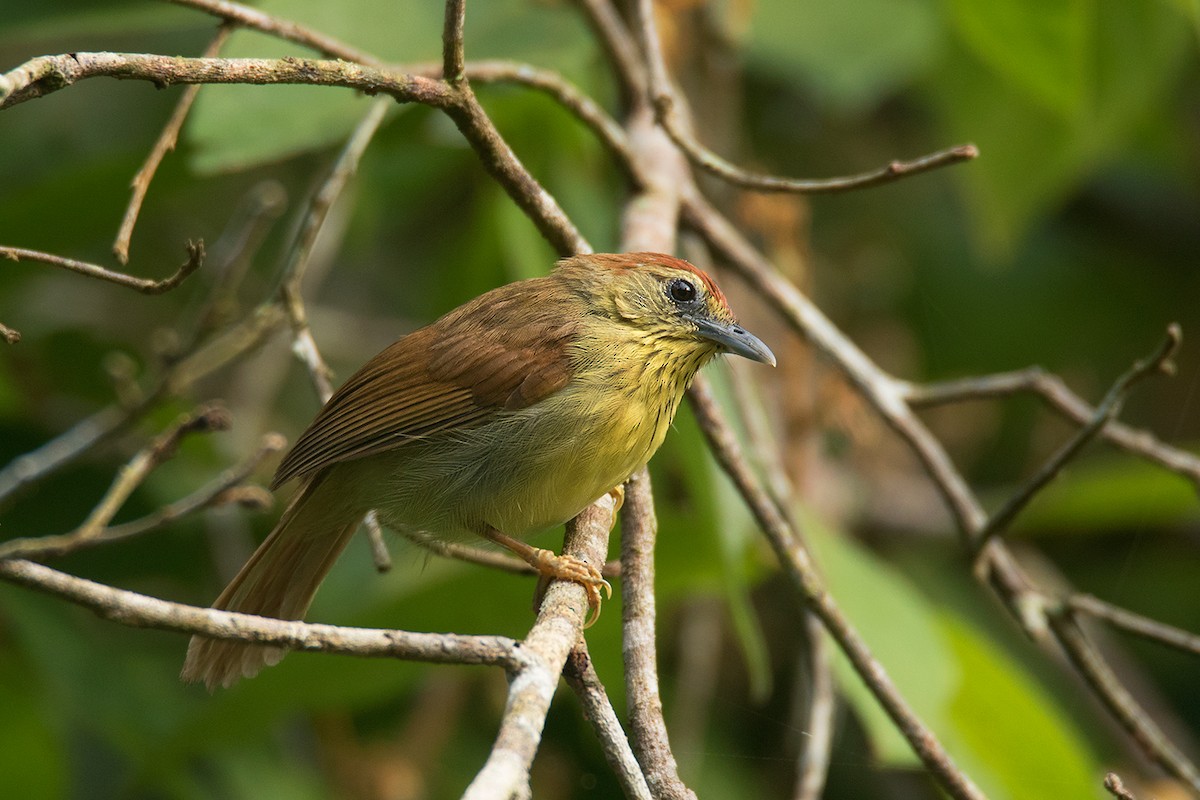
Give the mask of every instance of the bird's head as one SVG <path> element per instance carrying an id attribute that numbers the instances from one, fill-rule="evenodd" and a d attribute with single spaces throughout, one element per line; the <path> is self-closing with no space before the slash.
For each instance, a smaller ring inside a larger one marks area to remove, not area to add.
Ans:
<path id="1" fill-rule="evenodd" d="M 718 353 L 731 353 L 774 367 L 776 360 L 769 348 L 758 338 L 739 326 L 721 290 L 707 274 L 686 261 L 660 253 L 635 252 L 619 254 L 589 254 L 566 259 L 559 263 L 558 274 L 568 278 L 589 295 L 587 299 L 596 312 L 630 327 L 645 341 L 705 360 Z"/>

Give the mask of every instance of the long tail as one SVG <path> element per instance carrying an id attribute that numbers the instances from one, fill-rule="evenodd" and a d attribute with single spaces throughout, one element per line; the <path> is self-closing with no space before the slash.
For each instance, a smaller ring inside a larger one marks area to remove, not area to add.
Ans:
<path id="1" fill-rule="evenodd" d="M 287 620 L 301 619 L 308 609 L 319 586 L 359 525 L 364 514 L 350 509 L 336 490 L 338 481 L 325 481 L 322 474 L 315 477 L 293 500 L 276 526 L 213 604 L 213 608 Z M 217 686 L 229 687 L 241 678 L 255 676 L 263 667 L 277 664 L 287 652 L 285 648 L 192 636 L 180 678 L 188 682 L 203 682 L 211 692 Z"/>

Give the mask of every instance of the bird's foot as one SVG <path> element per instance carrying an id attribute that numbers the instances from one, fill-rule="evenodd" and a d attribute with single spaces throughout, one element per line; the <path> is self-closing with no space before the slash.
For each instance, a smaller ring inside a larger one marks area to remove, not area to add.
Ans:
<path id="1" fill-rule="evenodd" d="M 600 570 L 596 567 L 574 556 L 566 554 L 559 555 L 549 550 L 538 548 L 531 548 L 531 552 L 526 561 L 540 573 L 537 596 L 539 600 L 552 580 L 564 580 L 580 584 L 586 590 L 589 608 L 589 615 L 583 626 L 585 629 L 592 626 L 600 617 L 602 597 L 601 590 L 604 594 L 604 599 L 611 599 L 612 591 L 610 583 L 604 579 Z"/>
<path id="2" fill-rule="evenodd" d="M 625 486 L 623 482 L 612 488 L 607 494 L 614 498 L 613 519 L 613 523 L 615 526 L 616 514 L 622 509 L 625 497 Z"/>

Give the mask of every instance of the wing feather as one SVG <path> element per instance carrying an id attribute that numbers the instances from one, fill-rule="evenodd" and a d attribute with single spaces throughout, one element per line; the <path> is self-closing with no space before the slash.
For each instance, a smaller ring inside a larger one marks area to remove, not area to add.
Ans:
<path id="1" fill-rule="evenodd" d="M 273 487 L 294 478 L 312 475 L 333 464 L 390 450 L 430 434 L 484 424 L 499 412 L 527 407 L 562 389 L 573 374 L 569 348 L 576 327 L 562 318 L 559 287 L 544 278 L 507 285 L 473 300 L 430 325 L 400 339 L 371 359 L 332 396 L 278 467 Z M 512 323 L 515 314 L 520 314 L 521 324 Z"/>

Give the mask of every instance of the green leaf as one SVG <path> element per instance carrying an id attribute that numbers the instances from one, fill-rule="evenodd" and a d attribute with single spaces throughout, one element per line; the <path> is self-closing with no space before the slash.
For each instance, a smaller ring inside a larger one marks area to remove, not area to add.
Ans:
<path id="1" fill-rule="evenodd" d="M 240 170 L 330 145 L 345 138 L 367 109 L 369 99 L 341 87 L 235 86 L 208 86 L 199 94 L 187 127 L 193 168 L 202 173 Z M 390 62 L 409 64 L 439 60 L 443 6 L 416 0 L 379 4 L 371 0 L 342 0 L 336 4 L 318 0 L 266 0 L 258 6 L 261 11 L 306 25 Z M 584 62 L 591 50 L 583 23 L 567 9 L 546 9 L 533 17 L 513 12 L 522 7 L 516 0 L 472 6 L 465 30 L 467 52 L 472 59 L 519 53 L 522 59 L 549 64 L 570 74 L 585 74 Z M 238 30 L 222 51 L 222 56 L 273 58 L 287 56 L 317 57 L 302 47 L 252 31 Z"/>
<path id="2" fill-rule="evenodd" d="M 835 105 L 851 110 L 866 108 L 928 67 L 936 57 L 940 35 L 940 19 L 931 4 L 925 0 L 862 0 L 850 3 L 833 0 L 772 0 L 759 3 L 752 21 L 748 45 L 749 54 L 795 74 Z"/>
<path id="3" fill-rule="evenodd" d="M 1024 33 L 1033 41 L 1010 40 L 1017 51 L 1038 45 L 1050 48 L 1050 31 L 1062 29 L 1060 40 L 1068 49 L 1083 46 L 1090 80 L 1084 84 L 1072 78 L 1067 63 L 1052 66 L 1053 56 L 1043 56 L 1038 71 L 1048 82 L 1061 76 L 1067 85 L 1056 89 L 1036 88 L 1031 66 L 1026 73 L 997 69 L 991 56 L 966 35 L 967 49 L 950 48 L 931 95 L 944 124 L 946 140 L 972 140 L 979 146 L 982 157 L 955 174 L 964 180 L 967 199 L 973 218 L 979 252 L 992 259 L 1005 259 L 1036 220 L 1054 209 L 1080 182 L 1127 146 L 1138 126 L 1161 107 L 1162 98 L 1185 63 L 1189 33 L 1178 12 L 1162 2 L 1127 3 L 1122 0 L 1093 0 L 1095 9 L 1088 12 L 1089 34 L 1072 34 L 1073 6 L 1059 7 L 1059 21 L 1046 20 Z M 970 4 L 973 9 L 1009 7 L 1005 4 Z M 1083 45 L 1071 43 L 1082 36 Z"/>
<path id="4" fill-rule="evenodd" d="M 4 762 L 20 768 L 5 770 L 3 781 L 5 794 L 12 797 L 47 798 L 66 796 L 68 769 L 66 747 L 54 729 L 38 674 L 20 662 L 14 648 L 0 648 L 0 685 L 10 688 L 5 693 L 0 715 L 0 753 L 4 754 Z"/>
<path id="5" fill-rule="evenodd" d="M 1046 690 L 1015 659 L 983 633 L 949 611 L 932 605 L 903 574 L 843 536 L 832 533 L 810 518 L 804 524 L 835 597 L 920 719 L 932 730 L 959 766 L 992 798 L 1083 797 L 1094 795 L 1097 768 L 1084 738 Z M 868 731 L 876 756 L 890 766 L 909 766 L 916 758 L 845 658 L 839 655 L 834 668 L 843 692 Z"/>
<path id="6" fill-rule="evenodd" d="M 932 608 L 905 578 L 842 535 L 827 529 L 806 514 L 801 520 L 834 596 L 907 700 L 937 733 L 943 736 L 942 711 L 950 705 L 962 678 L 949 643 L 945 641 Z M 867 730 L 875 757 L 888 766 L 913 766 L 919 763 L 910 747 L 837 647 L 835 669 L 841 688 Z"/>
<path id="7" fill-rule="evenodd" d="M 1003 75 L 1016 87 L 1048 111 L 1070 118 L 1082 113 L 1087 97 L 1093 50 L 1091 17 L 1094 12 L 1092 0 L 1011 0 L 991 3 L 968 0 L 948 0 L 950 15 L 963 41 L 983 62 Z"/>
<path id="8" fill-rule="evenodd" d="M 1127 457 L 1115 457 L 1088 461 L 1070 469 L 1038 495 L 1016 520 L 1016 530 L 1039 533 L 1076 532 L 1088 535 L 1150 526 L 1157 528 L 1193 524 L 1200 519 L 1200 510 L 1195 489 L 1188 481 L 1153 464 Z"/>

